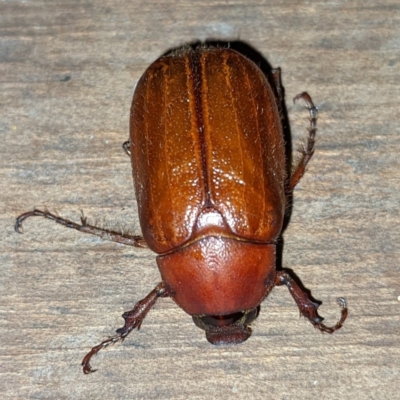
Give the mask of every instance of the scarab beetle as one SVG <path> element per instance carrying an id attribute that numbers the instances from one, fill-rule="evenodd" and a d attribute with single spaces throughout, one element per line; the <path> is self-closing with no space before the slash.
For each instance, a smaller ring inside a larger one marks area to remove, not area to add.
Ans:
<path id="1" fill-rule="evenodd" d="M 281 233 L 288 198 L 302 175 L 314 151 L 317 111 L 309 95 L 303 92 L 294 99 L 304 99 L 310 114 L 309 136 L 299 164 L 288 177 L 279 103 L 279 70 L 274 72 L 275 92 L 259 68 L 251 61 L 232 49 L 202 48 L 185 48 L 158 59 L 145 72 L 137 84 L 132 103 L 130 121 L 130 140 L 123 146 L 131 158 L 135 188 L 143 237 L 118 234 L 89 225 L 83 217 L 79 225 L 46 211 L 34 210 L 17 217 L 15 228 L 19 233 L 23 221 L 30 216 L 42 216 L 69 227 L 132 246 L 148 247 L 156 253 L 162 281 L 130 311 L 124 314 L 125 324 L 116 335 L 93 348 L 84 358 L 82 364 L 84 373 L 91 373 L 90 358 L 101 349 L 126 337 L 134 328 L 138 328 L 159 297 L 171 297 L 184 311 L 192 316 L 196 325 L 205 331 L 207 340 L 213 344 L 235 344 L 245 341 L 251 334 L 250 324 L 258 315 L 259 306 L 274 286 L 286 284 L 302 315 L 321 331 L 332 333 L 341 327 L 347 316 L 346 301 L 340 297 L 341 317 L 334 327 L 325 326 L 317 312 L 318 304 L 312 301 L 290 276 L 288 271 L 276 269 L 276 244 Z"/>

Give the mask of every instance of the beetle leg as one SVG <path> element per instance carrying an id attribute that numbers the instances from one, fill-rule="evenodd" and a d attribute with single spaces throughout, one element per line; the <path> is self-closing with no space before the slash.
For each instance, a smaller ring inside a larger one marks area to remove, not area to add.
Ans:
<path id="1" fill-rule="evenodd" d="M 331 333 L 341 328 L 346 318 L 348 313 L 346 300 L 343 298 L 338 298 L 338 303 L 341 308 L 341 319 L 332 327 L 328 327 L 322 323 L 323 318 L 318 315 L 317 310 L 319 304 L 310 300 L 306 292 L 298 286 L 298 285 L 291 277 L 287 271 L 278 271 L 276 278 L 275 285 L 286 285 L 295 301 L 302 315 L 308 319 L 315 327 L 324 332 Z"/>
<path id="2" fill-rule="evenodd" d="M 47 211 L 43 211 L 35 209 L 34 210 L 20 215 L 16 220 L 14 228 L 17 233 L 22 233 L 21 227 L 24 220 L 33 216 L 40 216 L 53 221 L 69 228 L 75 229 L 81 232 L 88 233 L 98 236 L 103 239 L 123 244 L 136 247 L 146 248 L 148 246 L 143 238 L 144 237 L 118 233 L 118 232 L 100 228 L 87 224 L 87 219 L 82 212 L 81 221 L 81 225 L 53 214 Z"/>
<path id="3" fill-rule="evenodd" d="M 281 78 L 281 70 L 278 66 L 278 68 L 272 70 L 271 73 L 272 79 L 274 83 L 275 89 L 278 99 L 279 105 L 283 100 L 283 88 Z"/>
<path id="4" fill-rule="evenodd" d="M 295 170 L 291 175 L 289 185 L 289 190 L 292 191 L 299 181 L 303 175 L 306 167 L 312 156 L 314 152 L 315 138 L 316 133 L 317 129 L 317 117 L 318 113 L 317 109 L 314 105 L 310 96 L 305 91 L 295 97 L 293 100 L 295 102 L 299 99 L 303 99 L 310 114 L 310 121 L 309 134 L 306 146 L 301 150 L 302 156 Z"/>
<path id="5" fill-rule="evenodd" d="M 126 141 L 122 144 L 123 149 L 128 156 L 131 157 L 130 144 L 130 140 Z"/>
<path id="6" fill-rule="evenodd" d="M 140 329 L 141 324 L 149 311 L 154 305 L 159 297 L 165 297 L 169 296 L 168 292 L 163 281 L 161 282 L 143 299 L 138 302 L 131 311 L 126 312 L 122 315 L 125 320 L 125 326 L 115 331 L 119 334 L 102 342 L 98 345 L 92 348 L 90 352 L 85 356 L 82 362 L 83 372 L 86 374 L 97 371 L 91 368 L 90 361 L 92 357 L 104 348 L 119 341 L 123 341 L 134 328 Z"/>

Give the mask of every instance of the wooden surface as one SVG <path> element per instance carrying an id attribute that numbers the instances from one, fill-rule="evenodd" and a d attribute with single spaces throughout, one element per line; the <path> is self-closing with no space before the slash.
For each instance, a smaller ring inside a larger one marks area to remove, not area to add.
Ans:
<path id="1" fill-rule="evenodd" d="M 0 5 L 0 131 L 1 317 L 0 368 L 0 397 L 8 399 L 316 399 L 400 399 L 399 167 L 400 121 L 400 18 L 398 1 L 195 1 L 3 1 Z M 88 350 L 124 324 L 120 315 L 154 287 L 160 279 L 153 253 L 105 242 L 37 218 L 26 222 L 22 236 L 12 230 L 16 215 L 41 206 L 79 222 L 80 211 L 102 226 L 139 232 L 129 160 L 120 147 L 127 138 L 129 109 L 134 86 L 146 67 L 166 50 L 193 40 L 241 40 L 262 54 L 272 67 L 281 67 L 295 149 L 306 135 L 308 116 L 302 105 L 293 106 L 291 99 L 303 90 L 309 91 L 320 110 L 316 153 L 295 193 L 291 223 L 284 233 L 283 266 L 293 269 L 315 298 L 324 301 L 319 313 L 332 325 L 340 314 L 335 299 L 342 295 L 349 301 L 349 316 L 343 329 L 332 336 L 320 333 L 301 317 L 286 288 L 275 288 L 263 305 L 251 339 L 235 347 L 212 347 L 190 318 L 169 299 L 161 299 L 137 333 L 133 332 L 126 341 L 101 352 L 92 362 L 98 372 L 84 377 L 79 363 Z"/>

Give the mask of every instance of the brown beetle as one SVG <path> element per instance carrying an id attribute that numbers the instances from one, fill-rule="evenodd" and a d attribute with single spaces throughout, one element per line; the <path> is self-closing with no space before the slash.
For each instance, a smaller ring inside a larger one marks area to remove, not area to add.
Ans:
<path id="1" fill-rule="evenodd" d="M 257 317 L 260 304 L 275 285 L 287 285 L 302 315 L 321 331 L 332 333 L 341 327 L 347 316 L 346 301 L 340 297 L 341 317 L 334 327 L 326 327 L 317 313 L 318 304 L 312 301 L 290 276 L 288 271 L 276 271 L 276 244 L 281 232 L 288 197 L 303 174 L 314 150 L 317 112 L 308 93 L 302 93 L 294 99 L 304 99 L 311 115 L 308 141 L 298 166 L 288 178 L 281 120 L 276 97 L 264 75 L 253 62 L 231 49 L 203 48 L 193 49 L 187 48 L 160 58 L 151 65 L 138 82 L 132 102 L 129 140 L 124 148 L 131 156 L 136 194 L 143 237 L 124 235 L 88 225 L 84 217 L 80 225 L 47 212 L 36 210 L 18 216 L 15 228 L 19 232 L 23 221 L 29 216 L 42 216 L 69 227 L 132 246 L 149 248 L 158 254 L 157 262 L 162 278 L 162 282 L 130 311 L 124 314 L 125 326 L 117 331 L 118 335 L 104 341 L 89 352 L 82 361 L 84 373 L 91 373 L 90 358 L 101 349 L 123 339 L 135 328 L 139 328 L 146 315 L 159 297 L 170 297 L 186 312 L 192 316 L 196 325 L 205 330 L 207 340 L 213 344 L 235 344 L 245 341 L 251 334 L 250 323 Z M 279 70 L 273 78 L 279 83 Z"/>

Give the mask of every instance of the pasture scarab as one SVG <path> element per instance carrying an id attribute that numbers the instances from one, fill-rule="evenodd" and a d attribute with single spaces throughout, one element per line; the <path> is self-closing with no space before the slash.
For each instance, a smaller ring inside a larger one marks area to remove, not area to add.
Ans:
<path id="1" fill-rule="evenodd" d="M 89 352 L 82 361 L 84 373 L 91 373 L 90 358 L 101 349 L 125 338 L 134 328 L 138 328 L 159 297 L 171 297 L 205 332 L 207 340 L 213 344 L 235 344 L 245 341 L 251 334 L 250 323 L 258 316 L 259 306 L 274 286 L 286 284 L 302 315 L 320 330 L 331 334 L 341 327 L 347 316 L 346 301 L 340 297 L 341 317 L 334 327 L 325 326 L 317 312 L 317 305 L 291 277 L 288 271 L 276 269 L 276 244 L 281 233 L 288 198 L 302 175 L 314 151 L 317 111 L 309 95 L 305 92 L 294 98 L 304 100 L 310 113 L 310 124 L 308 140 L 299 163 L 292 173 L 288 174 L 278 97 L 259 68 L 251 61 L 232 49 L 208 48 L 186 48 L 157 59 L 145 72 L 137 84 L 132 103 L 130 121 L 130 140 L 124 146 L 131 159 L 139 216 L 143 237 L 112 232 L 87 224 L 83 217 L 80 225 L 45 211 L 35 210 L 18 216 L 14 229 L 19 232 L 23 221 L 30 216 L 42 216 L 68 227 L 136 247 L 150 247 L 156 254 L 162 281 L 130 311 L 124 314 L 125 326 L 117 330 L 117 335 L 104 341 Z M 275 82 L 279 81 L 279 70 L 275 75 Z"/>

